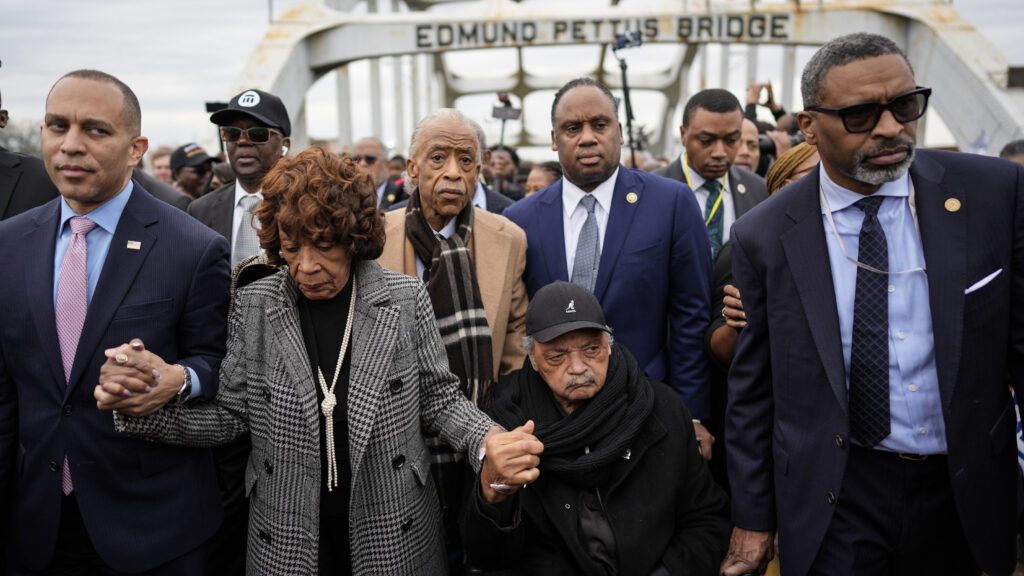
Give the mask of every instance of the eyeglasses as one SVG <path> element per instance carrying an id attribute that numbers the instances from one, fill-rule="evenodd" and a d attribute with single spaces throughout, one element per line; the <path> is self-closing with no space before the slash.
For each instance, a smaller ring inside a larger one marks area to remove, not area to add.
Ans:
<path id="1" fill-rule="evenodd" d="M 266 127 L 253 127 L 246 129 L 236 127 L 222 126 L 220 129 L 221 138 L 226 142 L 237 142 L 243 133 L 246 135 L 248 141 L 252 143 L 263 143 L 268 142 L 272 133 L 283 135 L 280 131 Z"/>
<path id="2" fill-rule="evenodd" d="M 364 160 L 368 165 L 372 165 L 376 163 L 378 159 L 378 157 L 374 155 L 353 155 L 352 158 L 356 163 L 358 163 Z"/>
<path id="3" fill-rule="evenodd" d="M 906 123 L 919 119 L 925 112 L 932 89 L 919 87 L 914 90 L 898 96 L 886 103 L 878 103 L 874 102 L 858 104 L 836 109 L 813 106 L 804 109 L 838 116 L 842 121 L 845 129 L 850 133 L 862 133 L 869 132 L 875 128 L 885 110 L 889 110 L 897 122 Z"/>

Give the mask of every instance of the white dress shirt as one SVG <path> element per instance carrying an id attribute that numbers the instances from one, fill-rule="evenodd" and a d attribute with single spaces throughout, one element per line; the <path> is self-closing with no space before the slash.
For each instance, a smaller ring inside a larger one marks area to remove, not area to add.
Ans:
<path id="1" fill-rule="evenodd" d="M 579 235 L 587 217 L 587 211 L 580 201 L 586 193 L 574 184 L 563 177 L 562 182 L 563 214 L 563 224 L 568 274 L 571 279 Z M 618 167 L 610 178 L 600 184 L 590 193 L 597 201 L 595 205 L 595 217 L 597 221 L 599 246 L 603 246 L 613 195 L 618 173 Z"/>
<path id="2" fill-rule="evenodd" d="M 487 202 L 486 193 L 484 189 L 483 183 L 478 180 L 476 184 L 476 189 L 472 201 L 474 206 L 483 210 L 487 211 Z"/>

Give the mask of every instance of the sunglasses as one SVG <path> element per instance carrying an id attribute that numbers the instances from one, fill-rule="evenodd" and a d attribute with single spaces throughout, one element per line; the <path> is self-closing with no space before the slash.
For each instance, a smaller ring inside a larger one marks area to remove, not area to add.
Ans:
<path id="1" fill-rule="evenodd" d="M 365 159 L 366 165 L 372 165 L 376 163 L 378 159 L 378 157 L 374 155 L 353 155 L 352 158 L 357 164 Z"/>
<path id="2" fill-rule="evenodd" d="M 237 142 L 244 132 L 248 141 L 252 143 L 263 143 L 268 142 L 272 133 L 283 135 L 280 131 L 266 127 L 253 127 L 246 129 L 235 127 L 222 126 L 220 129 L 221 138 L 226 142 Z"/>
<path id="3" fill-rule="evenodd" d="M 211 171 L 211 168 L 206 164 L 201 164 L 203 165 L 188 167 L 184 167 L 180 170 L 190 171 L 195 172 L 199 177 L 205 175 Z"/>
<path id="4" fill-rule="evenodd" d="M 919 119 L 925 112 L 932 89 L 919 87 L 914 90 L 898 96 L 886 103 L 867 103 L 857 104 L 836 109 L 813 106 L 804 110 L 813 111 L 838 116 L 842 121 L 845 129 L 850 133 L 863 133 L 872 131 L 876 126 L 885 110 L 889 110 L 897 122 L 906 123 Z"/>

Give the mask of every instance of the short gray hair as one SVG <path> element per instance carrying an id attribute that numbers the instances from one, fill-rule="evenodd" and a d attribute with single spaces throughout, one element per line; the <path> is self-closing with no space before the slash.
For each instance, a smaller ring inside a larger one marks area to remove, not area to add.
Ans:
<path id="1" fill-rule="evenodd" d="M 416 157 L 420 143 L 420 137 L 423 127 L 436 120 L 443 119 L 452 119 L 462 123 L 466 127 L 473 131 L 478 141 L 476 159 L 477 163 L 482 163 L 482 151 L 483 147 L 480 143 L 480 137 L 482 130 L 477 124 L 455 108 L 440 108 L 426 116 L 417 123 L 412 134 L 408 154 L 408 158 L 412 159 Z M 406 169 L 402 174 L 404 190 L 411 196 L 418 186 L 409 175 Z"/>
<path id="2" fill-rule="evenodd" d="M 524 349 L 531 360 L 533 360 L 535 344 L 533 337 L 524 335 L 522 343 Z M 607 331 L 604 331 L 607 337 L 607 342 L 608 346 L 612 346 L 614 343 L 614 338 L 611 332 Z"/>
<path id="3" fill-rule="evenodd" d="M 825 78 L 831 69 L 861 60 L 894 54 L 902 57 L 913 75 L 913 69 L 906 55 L 896 43 L 884 36 L 868 33 L 854 33 L 836 38 L 823 45 L 812 57 L 805 67 L 801 79 L 801 90 L 804 108 L 821 105 L 825 97 Z"/>

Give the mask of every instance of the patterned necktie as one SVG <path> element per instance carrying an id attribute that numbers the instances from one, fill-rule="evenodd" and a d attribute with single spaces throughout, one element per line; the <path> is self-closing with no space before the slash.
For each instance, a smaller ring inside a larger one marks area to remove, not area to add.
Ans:
<path id="1" fill-rule="evenodd" d="M 857 267 L 850 368 L 849 403 L 851 434 L 867 447 L 873 447 L 890 435 L 888 320 L 888 276 Z M 886 236 L 876 215 L 884 197 L 867 197 L 854 204 L 865 213 L 859 237 L 858 262 L 881 270 L 888 270 L 888 257 Z"/>
<path id="2" fill-rule="evenodd" d="M 61 265 L 55 313 L 56 326 L 66 384 L 68 384 L 80 336 L 86 317 L 88 307 L 87 234 L 97 225 L 93 220 L 83 217 L 72 217 L 69 221 L 72 237 Z M 62 489 L 65 495 L 69 494 L 73 489 L 67 455 L 65 454 L 62 475 Z"/>
<path id="3" fill-rule="evenodd" d="M 254 194 L 247 194 L 241 198 L 239 202 L 243 209 L 242 219 L 236 232 L 235 245 L 235 249 L 232 258 L 232 268 L 244 259 L 248 257 L 259 253 L 259 239 L 257 233 L 252 224 L 253 220 L 253 214 L 260 201 L 259 197 Z"/>
<path id="4" fill-rule="evenodd" d="M 595 212 L 596 199 L 590 194 L 585 194 L 580 201 L 588 213 L 579 235 L 571 279 L 571 282 L 584 287 L 593 292 L 595 287 L 600 257 L 599 235 Z"/>
<path id="5" fill-rule="evenodd" d="M 715 211 L 715 206 L 721 195 L 721 184 L 716 180 L 708 180 L 702 185 L 708 192 L 708 197 L 705 202 L 704 213 L 704 217 L 712 250 L 712 261 L 716 258 L 723 244 L 724 212 L 724 198 Z"/>

